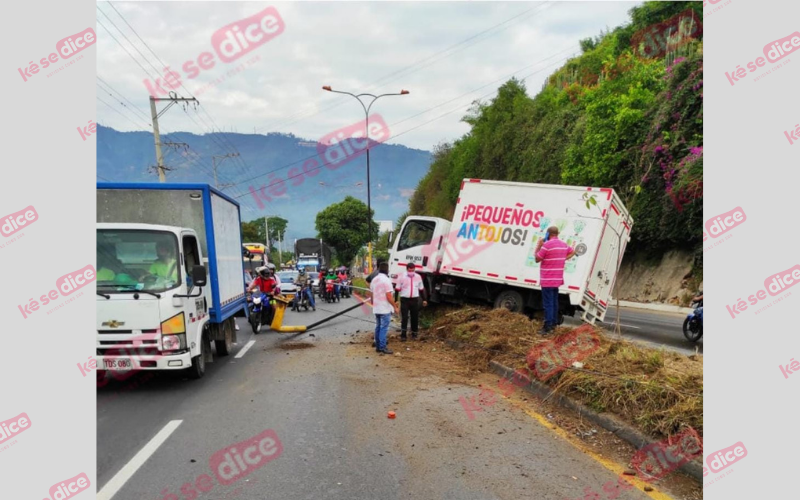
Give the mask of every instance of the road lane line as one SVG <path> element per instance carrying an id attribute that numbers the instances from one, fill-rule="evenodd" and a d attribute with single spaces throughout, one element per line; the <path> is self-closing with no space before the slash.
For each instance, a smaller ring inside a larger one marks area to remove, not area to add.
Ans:
<path id="1" fill-rule="evenodd" d="M 110 500 L 138 470 L 149 458 L 169 437 L 177 428 L 182 422 L 182 420 L 174 420 L 169 422 L 108 482 L 104 486 L 97 494 L 97 500 Z"/>
<path id="2" fill-rule="evenodd" d="M 248 351 L 251 346 L 255 344 L 255 340 L 251 340 L 235 355 L 234 359 L 238 359 L 244 356 L 244 354 Z"/>

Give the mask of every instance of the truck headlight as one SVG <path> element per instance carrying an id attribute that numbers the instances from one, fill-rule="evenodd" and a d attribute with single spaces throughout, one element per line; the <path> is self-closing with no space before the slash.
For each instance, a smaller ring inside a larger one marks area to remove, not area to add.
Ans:
<path id="1" fill-rule="evenodd" d="M 177 350 L 181 349 L 183 344 L 182 340 L 183 334 L 179 335 L 166 335 L 162 337 L 162 344 L 164 350 Z"/>

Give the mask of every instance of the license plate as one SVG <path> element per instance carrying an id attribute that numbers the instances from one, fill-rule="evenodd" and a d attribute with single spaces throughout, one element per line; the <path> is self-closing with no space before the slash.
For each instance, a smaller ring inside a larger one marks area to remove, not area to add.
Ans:
<path id="1" fill-rule="evenodd" d="M 131 360 L 126 358 L 119 358 L 115 359 L 104 359 L 104 369 L 127 370 L 131 370 L 133 366 Z"/>

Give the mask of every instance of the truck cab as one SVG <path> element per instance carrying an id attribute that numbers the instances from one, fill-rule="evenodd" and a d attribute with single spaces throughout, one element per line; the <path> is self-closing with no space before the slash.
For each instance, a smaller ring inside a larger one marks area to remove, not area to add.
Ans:
<path id="1" fill-rule="evenodd" d="M 389 272 L 392 282 L 396 283 L 397 277 L 405 272 L 405 266 L 410 262 L 414 263 L 418 272 L 425 274 L 438 273 L 441 268 L 446 248 L 451 222 L 441 218 L 422 216 L 409 216 L 405 220 L 401 229 L 393 243 L 389 263 Z"/>
<path id="2" fill-rule="evenodd" d="M 191 228 L 135 223 L 97 223 L 97 369 L 117 374 L 142 370 L 174 370 L 189 369 L 193 379 L 202 376 L 210 356 L 210 337 L 202 334 L 209 320 L 210 289 L 206 286 L 207 272 L 196 232 Z M 223 341 L 217 341 L 217 354 L 228 354 L 235 334 L 232 323 L 226 323 Z"/>

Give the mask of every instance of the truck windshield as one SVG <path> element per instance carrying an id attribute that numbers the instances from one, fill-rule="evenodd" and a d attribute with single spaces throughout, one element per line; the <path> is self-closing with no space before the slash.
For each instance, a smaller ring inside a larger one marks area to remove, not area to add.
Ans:
<path id="1" fill-rule="evenodd" d="M 181 283 L 177 238 L 173 233 L 158 231 L 135 230 L 97 230 L 97 290 L 106 293 L 129 293 L 133 291 L 163 292 L 176 287 Z"/>
<path id="2" fill-rule="evenodd" d="M 417 246 L 429 244 L 433 236 L 436 224 L 434 221 L 416 220 L 412 220 L 407 223 L 404 228 L 402 233 L 399 238 L 397 250 L 400 251 Z"/>

